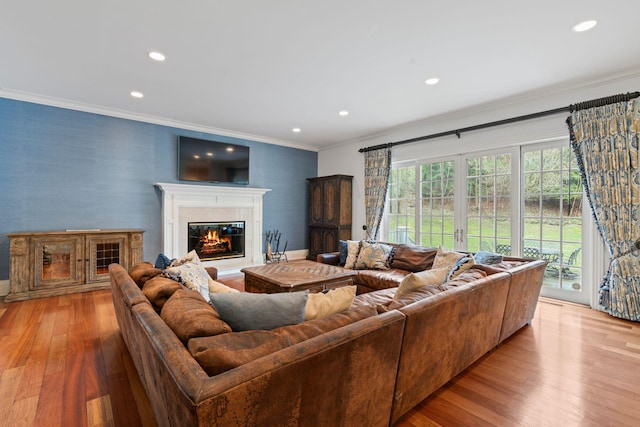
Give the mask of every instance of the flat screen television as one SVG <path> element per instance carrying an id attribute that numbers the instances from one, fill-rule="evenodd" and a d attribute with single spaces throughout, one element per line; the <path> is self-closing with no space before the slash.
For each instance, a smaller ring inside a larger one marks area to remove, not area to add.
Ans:
<path id="1" fill-rule="evenodd" d="M 180 136 L 178 140 L 178 180 L 199 181 L 218 183 L 227 183 L 249 185 L 249 147 L 217 141 Z"/>

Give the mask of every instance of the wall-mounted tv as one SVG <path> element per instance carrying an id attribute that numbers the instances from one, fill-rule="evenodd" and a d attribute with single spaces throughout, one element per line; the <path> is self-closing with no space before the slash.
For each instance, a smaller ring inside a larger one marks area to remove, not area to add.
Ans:
<path id="1" fill-rule="evenodd" d="M 199 181 L 218 183 L 249 184 L 249 147 L 217 141 L 180 136 L 178 142 L 178 180 Z"/>

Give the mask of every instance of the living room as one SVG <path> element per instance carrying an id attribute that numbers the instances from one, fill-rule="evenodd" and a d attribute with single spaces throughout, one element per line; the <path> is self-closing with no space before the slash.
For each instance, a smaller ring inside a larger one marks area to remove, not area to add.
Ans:
<path id="1" fill-rule="evenodd" d="M 169 117 L 148 108 L 137 110 L 140 101 L 153 105 L 157 96 L 148 88 L 143 99 L 128 99 L 117 105 L 103 105 L 98 101 L 76 95 L 71 80 L 58 81 L 56 91 L 38 91 L 38 85 L 26 85 L 40 78 L 11 67 L 0 78 L 0 182 L 3 186 L 0 202 L 0 296 L 9 293 L 10 251 L 8 233 L 51 230 L 144 229 L 143 260 L 152 261 L 165 250 L 163 235 L 163 194 L 157 183 L 194 184 L 177 178 L 177 139 L 182 136 L 225 142 L 250 147 L 249 188 L 268 189 L 263 198 L 262 229 L 281 231 L 290 260 L 305 258 L 308 247 L 308 178 L 338 174 L 353 175 L 353 240 L 365 239 L 364 166 L 362 148 L 525 115 L 616 94 L 637 91 L 640 86 L 638 59 L 630 55 L 607 68 L 588 68 L 588 64 L 601 61 L 581 59 L 569 78 L 559 79 L 552 74 L 568 71 L 549 68 L 538 69 L 538 81 L 521 82 L 503 74 L 504 87 L 495 91 L 491 99 L 471 90 L 469 100 L 410 120 L 392 122 L 385 119 L 390 105 L 365 112 L 349 105 L 331 105 L 332 119 L 317 118 L 318 126 L 349 127 L 349 133 L 323 145 L 310 138 L 317 126 L 291 123 L 277 133 L 264 124 L 262 133 L 237 121 L 207 117 L 207 105 L 172 94 L 164 96 L 181 100 L 180 109 L 200 111 L 192 116 Z M 393 147 L 393 163 L 406 164 L 420 160 L 451 158 L 466 153 L 482 153 L 538 144 L 570 143 L 565 113 L 406 145 Z M 598 309 L 598 287 L 610 261 L 587 211 L 582 248 L 582 304 Z M 423 81 L 417 90 L 449 91 L 453 100 L 458 88 L 448 85 L 443 73 L 439 84 L 429 88 Z M 19 33 L 17 15 L 23 12 L 17 9 L 1 18 L 5 30 Z M 375 116 L 381 127 L 359 133 L 359 115 Z M 37 64 L 23 36 L 15 49 L 23 51 L 25 65 Z M 629 357 L 637 359 L 637 329 L 630 328 Z M 612 37 L 606 20 L 600 20 L 586 46 L 600 33 Z M 153 76 L 155 64 L 143 57 L 140 75 Z M 42 73 L 58 74 L 57 58 L 48 58 Z M 255 109 L 279 109 L 278 95 L 272 94 L 272 103 L 261 102 Z M 362 60 L 373 68 L 385 61 L 370 53 Z M 568 22 L 572 45 L 588 50 L 570 29 L 574 22 Z M 493 56 L 486 64 L 508 64 L 509 60 Z M 473 57 L 458 64 L 458 68 L 473 68 Z M 94 81 L 108 81 L 108 75 L 94 71 Z M 409 68 L 422 62 L 405 54 Z M 468 73 L 465 78 L 483 87 L 478 77 Z M 382 30 L 369 23 L 371 38 Z M 175 60 L 177 53 L 167 51 L 168 64 Z M 384 222 L 380 241 L 389 238 Z M 349 108 L 349 116 L 338 116 L 339 109 Z M 634 13 L 616 13 L 620 20 Z M 251 104 L 250 96 L 236 102 Z M 301 132 L 290 132 L 293 126 L 300 126 Z M 578 61 L 569 54 L 566 63 Z M 237 273 L 236 267 L 220 273 Z M 140 49 L 141 57 L 146 55 L 146 47 Z M 426 92 L 423 99 L 436 96 Z M 628 4 L 637 13 L 637 5 Z"/>

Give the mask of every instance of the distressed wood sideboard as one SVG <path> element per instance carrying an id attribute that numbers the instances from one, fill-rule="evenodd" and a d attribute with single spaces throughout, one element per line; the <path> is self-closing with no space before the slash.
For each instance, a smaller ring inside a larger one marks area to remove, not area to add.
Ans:
<path id="1" fill-rule="evenodd" d="M 136 263 L 142 261 L 143 253 L 143 230 L 133 229 L 119 229 L 111 230 L 91 229 L 89 230 L 75 230 L 40 232 L 20 232 L 7 234 L 10 240 L 10 285 L 9 294 L 4 298 L 7 302 L 109 288 L 108 264 L 119 263 L 127 270 Z"/>

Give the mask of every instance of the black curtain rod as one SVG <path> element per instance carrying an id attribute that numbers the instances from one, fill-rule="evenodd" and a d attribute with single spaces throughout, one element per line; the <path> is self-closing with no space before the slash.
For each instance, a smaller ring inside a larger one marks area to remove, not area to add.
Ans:
<path id="1" fill-rule="evenodd" d="M 569 105 L 569 106 L 506 119 L 467 127 L 399 141 L 386 143 L 359 149 L 361 153 L 395 146 L 405 144 L 452 135 L 456 135 L 459 139 L 462 133 L 502 125 L 533 119 L 566 112 L 571 112 L 620 102 L 624 102 L 635 98 L 640 97 L 640 92 L 636 91 L 631 93 L 621 94 L 611 96 Z"/>

